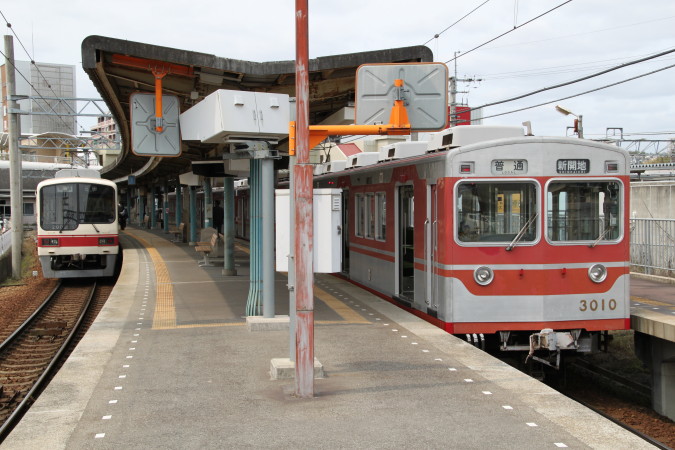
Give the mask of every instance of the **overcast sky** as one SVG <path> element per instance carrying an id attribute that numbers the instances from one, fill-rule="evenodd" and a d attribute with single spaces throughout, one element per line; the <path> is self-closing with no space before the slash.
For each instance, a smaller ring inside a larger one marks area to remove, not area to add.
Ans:
<path id="1" fill-rule="evenodd" d="M 574 79 L 633 60 L 675 48 L 675 3 L 671 0 L 549 0 L 490 0 L 444 33 L 440 33 L 486 0 L 417 0 L 413 2 L 381 2 L 358 0 L 309 1 L 310 58 L 353 52 L 426 44 L 434 53 L 435 61 L 448 62 L 451 74 L 455 69 L 454 52 L 462 52 L 456 61 L 458 77 L 483 80 L 459 84 L 458 98 L 473 107 L 512 97 Z M 77 65 L 77 97 L 101 97 L 81 69 L 81 42 L 89 35 L 105 36 L 259 62 L 293 59 L 295 54 L 294 1 L 284 0 L 215 1 L 123 0 L 105 3 L 80 0 L 6 0 L 0 3 L 0 10 L 18 37 L 14 43 L 16 59 Z M 675 67 L 603 90 L 557 102 L 583 118 L 586 137 L 603 137 L 607 127 L 622 127 L 625 134 L 659 132 L 662 138 L 675 138 Z M 485 117 L 559 99 L 617 82 L 675 64 L 675 52 L 589 80 L 484 109 Z M 484 120 L 486 124 L 518 125 L 529 119 L 536 135 L 564 135 L 574 119 L 556 112 L 553 104 Z M 514 31 L 476 50 L 471 50 L 510 30 Z M 525 23 L 561 4 L 557 9 L 529 23 Z M 22 42 L 32 57 L 23 51 Z"/>

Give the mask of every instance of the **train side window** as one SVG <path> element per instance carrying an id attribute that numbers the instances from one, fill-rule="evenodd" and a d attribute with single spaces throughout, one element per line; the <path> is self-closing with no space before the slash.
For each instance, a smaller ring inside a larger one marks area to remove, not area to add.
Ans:
<path id="1" fill-rule="evenodd" d="M 458 184 L 456 198 L 456 225 L 457 237 L 460 242 L 473 243 L 509 243 L 522 232 L 521 243 L 534 241 L 537 237 L 538 220 L 530 220 L 538 212 L 537 205 L 537 186 L 535 182 L 481 181 L 479 182 L 463 182 Z"/>
<path id="2" fill-rule="evenodd" d="M 375 194 L 376 203 L 375 208 L 376 212 L 375 237 L 377 240 L 384 241 L 386 240 L 386 193 L 382 192 L 379 192 Z"/>
<path id="3" fill-rule="evenodd" d="M 375 207 L 375 197 L 373 193 L 367 193 L 365 196 L 365 220 L 366 226 L 365 233 L 365 237 L 369 239 L 373 239 L 375 235 L 375 224 L 376 220 Z"/>
<path id="4" fill-rule="evenodd" d="M 612 180 L 583 181 L 571 180 L 552 181 L 548 186 L 547 193 L 547 237 L 554 242 L 585 241 L 589 242 L 612 241 L 618 240 L 621 235 L 621 217 L 622 191 L 620 182 Z"/>
<path id="5" fill-rule="evenodd" d="M 358 237 L 364 237 L 365 223 L 365 209 L 364 194 L 355 194 L 355 235 Z"/>

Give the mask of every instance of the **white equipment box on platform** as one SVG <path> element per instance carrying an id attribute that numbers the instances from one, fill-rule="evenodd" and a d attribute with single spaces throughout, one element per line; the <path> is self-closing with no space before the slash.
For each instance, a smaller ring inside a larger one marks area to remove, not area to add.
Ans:
<path id="1" fill-rule="evenodd" d="M 183 140 L 200 141 L 204 143 L 221 143 L 230 138 L 244 138 L 248 137 L 278 139 L 288 135 L 290 115 L 289 108 L 289 95 L 283 94 L 228 90 L 220 89 L 207 96 L 201 101 L 180 115 L 180 126 Z"/>
<path id="2" fill-rule="evenodd" d="M 333 273 L 341 271 L 341 243 L 342 237 L 341 232 L 342 218 L 341 189 L 313 189 L 313 272 L 318 273 Z M 288 256 L 290 252 L 290 233 L 295 231 L 289 230 L 290 222 L 289 212 L 290 200 L 288 189 L 277 189 L 275 193 L 276 201 L 276 271 L 287 272 L 289 261 Z"/>

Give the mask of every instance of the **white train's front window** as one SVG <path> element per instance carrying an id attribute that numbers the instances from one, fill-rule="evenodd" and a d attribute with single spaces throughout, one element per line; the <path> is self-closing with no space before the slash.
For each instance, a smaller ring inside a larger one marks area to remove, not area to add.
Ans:
<path id="1" fill-rule="evenodd" d="M 547 191 L 547 235 L 550 241 L 590 241 L 594 242 L 618 240 L 621 234 L 621 184 L 617 181 L 581 181 L 565 180 L 550 182 Z"/>
<path id="2" fill-rule="evenodd" d="M 91 224 L 114 223 L 116 212 L 114 192 L 113 188 L 109 186 L 86 183 L 62 183 L 43 187 L 40 192 L 40 227 L 45 230 L 74 230 L 81 224 Z"/>
<path id="3" fill-rule="evenodd" d="M 536 184 L 532 182 L 509 182 L 478 181 L 460 183 L 457 188 L 456 219 L 457 235 L 460 242 L 491 242 L 510 243 L 520 234 L 519 243 L 535 241 L 537 234 L 537 220 L 532 220 L 537 213 Z"/>

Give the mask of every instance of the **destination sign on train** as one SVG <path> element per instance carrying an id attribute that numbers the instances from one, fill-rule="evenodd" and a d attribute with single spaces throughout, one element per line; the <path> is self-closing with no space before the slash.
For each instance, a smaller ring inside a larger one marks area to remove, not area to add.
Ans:
<path id="1" fill-rule="evenodd" d="M 499 160 L 493 160 L 491 164 L 491 173 L 494 175 L 522 175 L 527 173 L 528 169 L 528 165 L 527 160 L 521 159 L 501 159 Z"/>
<path id="2" fill-rule="evenodd" d="M 557 173 L 562 174 L 584 174 L 590 172 L 590 159 L 558 159 L 556 165 L 556 169 Z"/>

